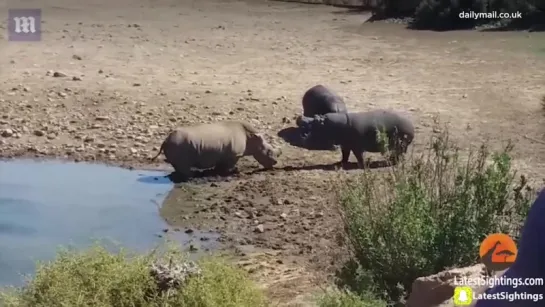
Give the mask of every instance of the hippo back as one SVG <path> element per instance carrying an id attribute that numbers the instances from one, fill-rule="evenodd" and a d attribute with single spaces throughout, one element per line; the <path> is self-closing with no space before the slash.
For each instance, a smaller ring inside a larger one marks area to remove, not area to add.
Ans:
<path id="1" fill-rule="evenodd" d="M 368 151 L 376 151 L 378 147 L 377 140 L 377 130 L 386 134 L 392 146 L 400 140 L 402 140 L 405 147 L 413 141 L 414 135 L 414 127 L 410 119 L 392 110 L 378 109 L 366 112 L 348 113 L 348 117 L 349 125 L 357 135 L 361 136 L 364 141 L 369 146 Z"/>
<path id="2" fill-rule="evenodd" d="M 312 117 L 316 115 L 323 115 L 329 113 L 345 113 L 347 112 L 345 104 L 343 99 L 337 94 L 323 85 L 316 85 L 305 92 L 305 93 L 302 99 L 303 113 L 304 117 Z"/>

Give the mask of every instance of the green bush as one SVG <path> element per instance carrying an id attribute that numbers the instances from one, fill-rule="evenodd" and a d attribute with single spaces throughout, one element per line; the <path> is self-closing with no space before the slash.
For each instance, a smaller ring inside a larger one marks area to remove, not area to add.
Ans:
<path id="1" fill-rule="evenodd" d="M 386 307 L 387 303 L 376 298 L 371 294 L 367 294 L 359 296 L 352 292 L 340 291 L 330 291 L 323 295 L 320 299 L 318 303 L 318 307 Z"/>
<path id="2" fill-rule="evenodd" d="M 431 139 L 429 151 L 421 155 L 409 157 L 385 173 L 365 171 L 357 179 L 348 180 L 339 196 L 345 231 L 353 252 L 353 258 L 339 274 L 341 284 L 357 292 L 372 291 L 389 301 L 398 302 L 406 296 L 414 280 L 419 277 L 433 274 L 451 267 L 471 265 L 477 262 L 480 243 L 488 234 L 498 232 L 509 233 L 516 239 L 535 194 L 522 175 L 514 187 L 516 175 L 512 170 L 510 154 L 512 147 L 508 146 L 501 152 L 491 154 L 484 145 L 477 150 L 469 150 L 466 156 L 448 140 L 448 133 Z"/>
<path id="3" fill-rule="evenodd" d="M 158 260 L 180 262 L 184 260 L 181 254 L 172 250 L 160 253 L 155 251 L 145 255 L 131 255 L 123 250 L 118 253 L 110 253 L 104 248 L 97 245 L 87 250 L 80 252 L 64 250 L 60 252 L 55 260 L 50 263 L 39 263 L 35 277 L 26 286 L 0 293 L 0 305 L 7 307 L 47 307 L 56 306 L 79 307 L 122 307 L 126 306 L 173 307 L 177 306 L 190 307 L 208 307 L 226 306 L 256 307 L 265 306 L 264 296 L 246 276 L 244 271 L 233 268 L 216 258 L 204 259 L 198 262 L 202 275 L 189 277 L 179 291 L 161 291 L 157 283 L 150 273 L 150 264 Z"/>

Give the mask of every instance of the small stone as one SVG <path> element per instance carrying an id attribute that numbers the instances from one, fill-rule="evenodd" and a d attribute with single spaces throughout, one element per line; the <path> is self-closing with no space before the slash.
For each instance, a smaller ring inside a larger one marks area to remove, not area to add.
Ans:
<path id="1" fill-rule="evenodd" d="M 32 133 L 36 136 L 37 136 L 41 137 L 45 135 L 45 132 L 41 130 L 36 130 Z"/>
<path id="2" fill-rule="evenodd" d="M 14 135 L 14 131 L 11 129 L 6 129 L 2 131 L 1 136 L 4 137 L 10 137 Z"/>
<path id="3" fill-rule="evenodd" d="M 95 140 L 96 139 L 91 136 L 87 136 L 82 140 L 87 143 L 94 142 Z"/>
<path id="4" fill-rule="evenodd" d="M 254 230 L 254 232 L 263 233 L 264 231 L 264 226 L 261 224 L 260 224 L 256 226 Z"/>
<path id="5" fill-rule="evenodd" d="M 66 74 L 57 71 L 53 73 L 53 77 L 66 77 Z"/>
<path id="6" fill-rule="evenodd" d="M 243 216 L 241 212 L 235 212 L 235 214 L 234 214 L 236 217 L 243 218 Z"/>
<path id="7" fill-rule="evenodd" d="M 94 120 L 100 121 L 104 121 L 109 120 L 109 117 L 105 116 L 98 116 L 94 118 L 96 119 Z"/>
<path id="8" fill-rule="evenodd" d="M 78 55 L 73 55 L 72 58 L 76 60 L 82 60 L 82 57 Z"/>
<path id="9" fill-rule="evenodd" d="M 189 228 L 185 230 L 185 233 L 188 234 L 192 234 L 194 231 L 195 230 Z"/>
<path id="10" fill-rule="evenodd" d="M 130 148 L 130 152 L 133 154 L 139 153 L 138 152 L 138 150 L 134 148 Z"/>
<path id="11" fill-rule="evenodd" d="M 288 215 L 285 213 L 283 213 L 279 216 L 283 219 L 286 220 Z"/>
<path id="12" fill-rule="evenodd" d="M 48 136 L 47 134 L 47 139 L 52 140 L 56 138 L 57 136 L 54 134 L 49 134 Z"/>
<path id="13" fill-rule="evenodd" d="M 73 79 L 71 80 L 76 81 L 81 81 L 83 80 L 79 77 L 75 76 L 71 78 Z"/>

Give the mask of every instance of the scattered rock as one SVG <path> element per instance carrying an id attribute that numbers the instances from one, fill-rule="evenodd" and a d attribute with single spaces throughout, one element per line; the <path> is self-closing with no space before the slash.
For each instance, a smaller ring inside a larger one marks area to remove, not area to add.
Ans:
<path id="1" fill-rule="evenodd" d="M 263 225 L 261 224 L 257 225 L 254 229 L 254 232 L 261 233 L 263 233 L 265 230 Z"/>
<path id="2" fill-rule="evenodd" d="M 41 137 L 45 135 L 45 132 L 41 130 L 36 130 L 32 133 L 36 136 Z"/>
<path id="3" fill-rule="evenodd" d="M 14 135 L 14 131 L 11 129 L 4 129 L 1 134 L 2 137 L 10 137 Z"/>
<path id="4" fill-rule="evenodd" d="M 53 77 L 66 77 L 67 75 L 61 72 L 56 71 L 53 73 Z"/>
<path id="5" fill-rule="evenodd" d="M 188 279 L 195 276 L 200 276 L 202 272 L 199 266 L 193 262 L 189 261 L 182 263 L 174 263 L 173 259 L 171 258 L 168 263 L 163 262 L 156 262 L 151 265 L 150 270 L 150 275 L 154 278 L 158 288 L 163 292 L 175 292 L 180 290 Z"/>
<path id="6" fill-rule="evenodd" d="M 73 55 L 72 58 L 76 60 L 82 60 L 82 57 L 78 55 Z"/>
<path id="7" fill-rule="evenodd" d="M 456 279 L 460 280 L 465 277 L 471 280 L 476 280 L 481 277 L 485 276 L 485 268 L 483 264 L 478 264 L 473 266 L 464 268 L 458 268 L 441 272 L 437 274 L 425 277 L 421 277 L 415 280 L 412 285 L 412 290 L 405 306 L 408 307 L 432 307 L 441 306 L 446 303 L 453 297 L 455 288 L 454 281 Z M 479 290 L 476 286 L 473 290 Z"/>

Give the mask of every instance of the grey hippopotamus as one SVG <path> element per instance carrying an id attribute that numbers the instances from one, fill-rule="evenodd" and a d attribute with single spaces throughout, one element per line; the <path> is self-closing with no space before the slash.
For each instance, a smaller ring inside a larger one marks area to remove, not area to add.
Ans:
<path id="1" fill-rule="evenodd" d="M 305 131 L 307 131 L 312 118 L 317 115 L 324 115 L 330 113 L 346 113 L 347 109 L 344 100 L 336 93 L 323 85 L 316 85 L 306 91 L 302 99 L 303 115 L 298 117 L 295 124 L 301 129 L 301 137 L 306 138 Z M 312 142 L 316 140 L 307 139 L 306 147 L 310 149 L 335 149 L 335 145 L 322 142 Z"/>
<path id="2" fill-rule="evenodd" d="M 306 139 L 319 139 L 325 142 L 341 145 L 342 157 L 341 163 L 346 165 L 351 151 L 355 155 L 360 168 L 365 168 L 363 156 L 364 152 L 379 152 L 384 154 L 388 151 L 392 154 L 390 157 L 395 164 L 400 155 L 406 153 L 408 146 L 412 143 L 414 136 L 414 127 L 411 121 L 407 118 L 391 110 L 379 109 L 367 112 L 345 113 L 329 113 L 321 116 L 317 115 L 312 118 L 305 118 L 309 123 L 309 132 Z"/>
<path id="3" fill-rule="evenodd" d="M 272 168 L 277 162 L 276 158 L 282 153 L 279 149 L 274 149 L 263 137 L 259 132 L 247 123 L 236 121 L 223 121 L 213 123 L 182 127 L 172 130 L 162 144 L 158 154 L 150 160 L 154 161 L 162 152 L 166 157 L 165 161 L 171 164 L 182 180 L 187 180 L 191 174 L 191 168 L 204 169 L 214 168 L 220 172 L 231 171 L 242 156 L 252 156 L 266 169 Z"/>
<path id="4" fill-rule="evenodd" d="M 302 99 L 303 113 L 303 117 L 312 117 L 316 115 L 324 115 L 328 113 L 346 113 L 347 111 L 344 101 L 340 96 L 330 89 L 322 85 L 316 85 L 306 91 Z"/>

